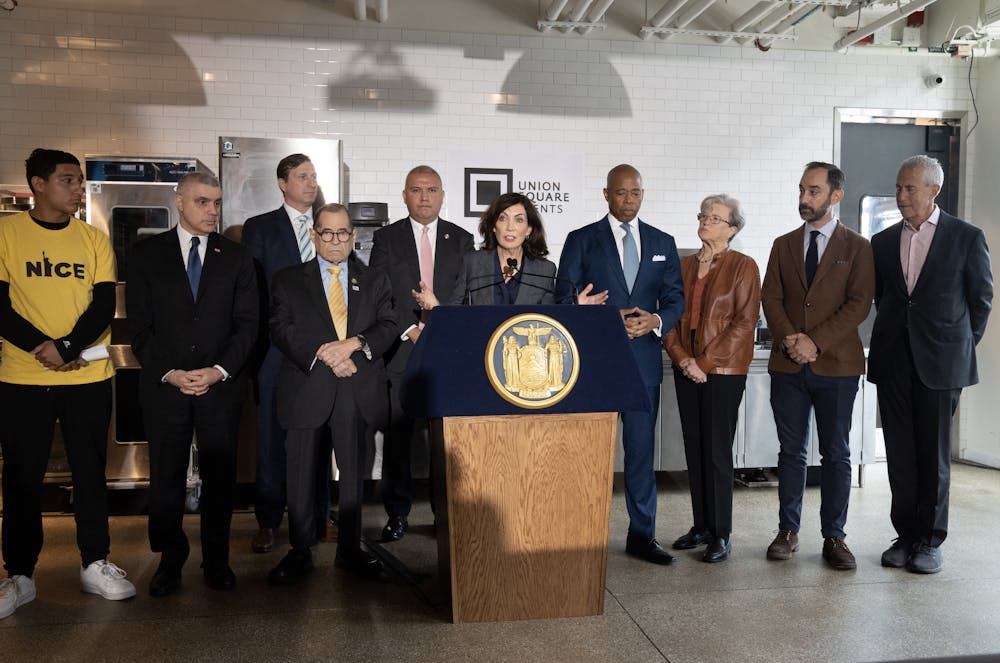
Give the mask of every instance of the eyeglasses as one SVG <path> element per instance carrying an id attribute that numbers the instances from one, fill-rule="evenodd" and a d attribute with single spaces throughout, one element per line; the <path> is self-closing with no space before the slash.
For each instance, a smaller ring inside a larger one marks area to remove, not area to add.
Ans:
<path id="1" fill-rule="evenodd" d="M 325 229 L 317 232 L 323 242 L 328 243 L 332 242 L 335 237 L 338 243 L 347 242 L 351 237 L 354 230 L 340 229 L 336 231 Z"/>
<path id="2" fill-rule="evenodd" d="M 722 223 L 729 224 L 729 220 L 723 218 L 716 215 L 707 215 L 703 213 L 699 213 L 697 216 L 697 220 L 701 223 L 704 223 L 708 225 L 717 225 Z"/>

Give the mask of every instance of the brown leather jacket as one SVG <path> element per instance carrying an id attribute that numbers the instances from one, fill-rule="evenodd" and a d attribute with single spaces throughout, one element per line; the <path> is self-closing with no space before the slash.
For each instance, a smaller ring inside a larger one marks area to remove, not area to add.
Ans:
<path id="1" fill-rule="evenodd" d="M 707 374 L 746 375 L 753 357 L 754 334 L 759 315 L 760 297 L 760 279 L 758 267 L 753 259 L 744 254 L 730 250 L 721 256 L 708 274 L 702 298 L 700 321 L 695 333 L 694 348 L 691 347 L 690 308 L 699 265 L 696 254 L 681 259 L 681 270 L 685 293 L 686 308 L 679 322 L 666 336 L 663 343 L 674 365 L 687 358 L 694 357 L 700 369 Z"/>

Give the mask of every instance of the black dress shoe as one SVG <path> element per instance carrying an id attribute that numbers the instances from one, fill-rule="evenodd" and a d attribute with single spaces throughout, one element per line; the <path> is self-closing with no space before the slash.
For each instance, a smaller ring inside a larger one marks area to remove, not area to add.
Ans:
<path id="1" fill-rule="evenodd" d="M 162 562 L 154 574 L 149 587 L 150 595 L 154 597 L 164 597 L 176 592 L 179 589 L 181 581 L 181 573 L 180 568 L 176 568 L 172 566 L 164 566 Z"/>
<path id="2" fill-rule="evenodd" d="M 307 547 L 306 549 L 292 549 L 268 575 L 268 582 L 273 585 L 292 585 L 308 574 L 313 568 L 311 552 Z"/>
<path id="3" fill-rule="evenodd" d="M 203 573 L 206 584 L 213 590 L 222 591 L 230 591 L 234 589 L 236 584 L 236 577 L 231 567 L 227 564 L 204 564 Z"/>
<path id="4" fill-rule="evenodd" d="M 707 549 L 703 557 L 703 561 L 709 563 L 721 562 L 727 559 L 731 551 L 731 541 L 730 537 L 719 537 L 712 540 Z"/>
<path id="5" fill-rule="evenodd" d="M 686 534 L 673 541 L 672 548 L 678 550 L 685 550 L 692 549 L 711 542 L 712 538 L 711 532 L 707 530 L 698 530 L 693 526 Z"/>
<path id="6" fill-rule="evenodd" d="M 653 563 L 663 565 L 670 564 L 675 558 L 662 548 L 655 538 L 651 539 L 630 533 L 627 535 L 626 548 L 626 553 Z"/>
<path id="7" fill-rule="evenodd" d="M 381 577 L 384 569 L 382 562 L 371 554 L 359 549 L 348 556 L 338 553 L 335 559 L 335 566 L 341 569 L 363 578 L 372 579 L 377 579 Z"/>
<path id="8" fill-rule="evenodd" d="M 383 542 L 391 542 L 400 540 L 404 535 L 407 530 L 408 526 L 407 518 L 403 516 L 390 516 L 387 523 L 381 533 L 381 538 Z"/>

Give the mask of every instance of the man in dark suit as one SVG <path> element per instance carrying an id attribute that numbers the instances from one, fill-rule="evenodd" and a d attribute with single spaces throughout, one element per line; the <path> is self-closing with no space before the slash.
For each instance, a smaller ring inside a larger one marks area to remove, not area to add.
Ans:
<path id="1" fill-rule="evenodd" d="M 235 586 L 235 577 L 229 565 L 229 537 L 235 490 L 237 436 L 241 406 L 246 394 L 246 363 L 258 334 L 258 295 L 252 258 L 243 247 L 215 233 L 221 208 L 221 188 L 212 174 L 199 172 L 186 174 L 177 184 L 176 205 L 181 218 L 176 228 L 138 243 L 130 266 L 127 291 L 127 309 L 133 349 L 142 366 L 140 393 L 150 451 L 149 534 L 152 551 L 163 554 L 150 586 L 152 596 L 164 596 L 177 590 L 190 546 L 182 528 L 191 437 L 197 435 L 198 465 L 202 481 L 201 506 L 201 539 L 204 577 L 212 589 L 229 590 Z"/>
<path id="2" fill-rule="evenodd" d="M 311 234 L 318 257 L 303 264 L 284 269 L 274 277 L 270 328 L 273 341 L 284 356 L 279 375 L 278 418 L 286 432 L 287 482 L 291 550 L 268 576 L 272 584 L 293 584 L 312 568 L 310 547 L 316 540 L 314 500 L 317 464 L 329 462 L 320 449 L 321 429 L 328 429 L 333 441 L 340 478 L 339 535 L 335 565 L 366 576 L 376 575 L 382 568 L 377 559 L 361 549 L 361 507 L 365 466 L 365 428 L 383 426 L 387 418 L 386 379 L 382 357 L 397 337 L 398 329 L 392 309 L 389 279 L 381 270 L 367 267 L 352 254 L 354 231 L 346 207 L 333 203 L 319 209 Z"/>
<path id="3" fill-rule="evenodd" d="M 423 326 L 422 313 L 412 294 L 424 281 L 428 289 L 448 296 L 458 279 L 464 254 L 474 248 L 472 235 L 456 225 L 439 218 L 444 196 L 440 175 L 432 168 L 421 164 L 408 173 L 402 195 L 410 216 L 374 232 L 370 264 L 388 274 L 392 289 L 392 305 L 402 333 L 386 355 L 389 383 L 390 421 L 383 448 L 382 481 L 383 498 L 388 520 L 382 532 L 382 541 L 396 541 L 405 534 L 412 502 L 411 475 L 411 441 L 417 422 L 403 411 L 399 401 L 399 391 L 408 359 Z M 420 421 L 420 429 L 426 429 L 425 423 Z"/>
<path id="4" fill-rule="evenodd" d="M 762 288 L 762 304 L 774 341 L 768 365 L 771 381 L 771 403 L 778 435 L 779 532 L 766 551 L 769 560 L 788 560 L 797 549 L 806 476 L 810 410 L 815 411 L 821 458 L 821 531 L 824 538 L 823 557 L 831 567 L 842 571 L 856 568 L 856 560 L 844 541 L 851 480 L 851 463 L 849 441 L 854 401 L 864 367 L 864 353 L 858 329 L 870 311 L 874 288 L 874 271 L 869 240 L 846 228 L 833 214 L 833 208 L 844 197 L 844 173 L 831 163 L 813 162 L 807 164 L 799 185 L 799 213 L 805 224 L 774 240 Z"/>
<path id="5" fill-rule="evenodd" d="M 313 207 L 318 195 L 317 175 L 309 156 L 297 153 L 285 157 L 277 165 L 277 183 L 285 201 L 279 209 L 247 219 L 243 227 L 242 241 L 256 261 L 262 312 L 267 310 L 273 277 L 281 269 L 306 262 L 316 257 L 310 234 L 313 223 Z M 253 552 L 266 553 L 273 548 L 275 531 L 280 525 L 285 509 L 285 466 L 284 433 L 278 424 L 276 414 L 276 393 L 281 354 L 268 338 L 266 315 L 262 315 L 262 330 L 258 345 L 263 356 L 257 374 L 257 406 L 258 434 L 255 509 L 259 530 L 251 542 Z M 321 474 L 317 479 L 316 509 L 317 524 L 322 531 L 329 526 L 329 467 L 316 465 Z"/>
<path id="6" fill-rule="evenodd" d="M 656 484 L 653 462 L 654 438 L 663 370 L 661 337 L 677 323 L 684 309 L 683 287 L 675 242 L 671 236 L 638 219 L 643 192 L 641 175 L 633 166 L 622 164 L 609 171 L 604 195 L 609 205 L 609 214 L 599 221 L 568 234 L 559 263 L 557 301 L 570 301 L 572 286 L 579 291 L 593 283 L 594 290 L 608 290 L 607 303 L 620 309 L 627 335 L 650 399 L 648 412 L 622 412 L 626 499 L 630 521 L 626 546 L 626 553 L 660 564 L 668 564 L 674 559 L 655 540 Z"/>
<path id="7" fill-rule="evenodd" d="M 983 230 L 941 211 L 934 203 L 945 178 L 936 159 L 921 155 L 903 161 L 896 180 L 896 198 L 903 220 L 872 237 L 876 276 L 875 302 L 877 310 L 870 347 L 868 380 L 878 385 L 878 400 L 883 423 L 892 501 L 890 518 L 899 538 L 882 555 L 881 564 L 888 567 L 905 567 L 915 573 L 938 573 L 943 565 L 940 547 L 947 535 L 952 419 L 963 387 L 978 383 L 975 347 L 984 334 L 993 296 L 991 264 Z"/>

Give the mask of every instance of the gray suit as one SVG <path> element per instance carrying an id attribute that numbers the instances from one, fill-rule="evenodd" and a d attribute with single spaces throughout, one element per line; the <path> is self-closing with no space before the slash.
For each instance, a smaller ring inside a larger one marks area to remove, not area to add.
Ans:
<path id="1" fill-rule="evenodd" d="M 455 286 L 450 296 L 445 302 L 449 304 L 461 304 L 467 302 L 473 305 L 494 305 L 494 287 L 498 282 L 496 274 L 498 255 L 494 249 L 467 252 L 463 257 L 462 268 Z M 554 283 L 556 268 L 554 263 L 546 259 L 537 260 L 525 257 L 521 265 L 521 282 L 515 302 L 516 305 L 541 305 L 554 304 Z"/>

